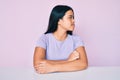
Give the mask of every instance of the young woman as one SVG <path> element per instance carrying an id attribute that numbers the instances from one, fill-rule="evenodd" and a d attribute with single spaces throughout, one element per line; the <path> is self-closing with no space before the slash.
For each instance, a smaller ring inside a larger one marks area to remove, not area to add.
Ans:
<path id="1" fill-rule="evenodd" d="M 73 31 L 75 27 L 74 16 L 74 12 L 72 8 L 68 6 L 64 5 L 58 5 L 54 7 L 51 13 L 50 17 L 47 31 L 43 34 L 42 35 L 39 39 L 36 46 L 34 54 L 34 59 L 33 64 L 34 62 L 34 67 L 36 71 L 37 72 L 42 74 L 54 72 L 58 72 L 75 71 L 82 70 L 87 68 L 88 64 L 87 58 L 83 42 L 79 36 L 75 35 L 72 34 L 72 30 Z"/>

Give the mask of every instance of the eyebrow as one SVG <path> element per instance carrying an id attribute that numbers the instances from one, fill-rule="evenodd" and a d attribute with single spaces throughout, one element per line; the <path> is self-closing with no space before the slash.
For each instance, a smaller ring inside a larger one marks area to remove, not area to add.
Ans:
<path id="1" fill-rule="evenodd" d="M 75 16 L 73 15 L 67 15 L 70 16 Z"/>

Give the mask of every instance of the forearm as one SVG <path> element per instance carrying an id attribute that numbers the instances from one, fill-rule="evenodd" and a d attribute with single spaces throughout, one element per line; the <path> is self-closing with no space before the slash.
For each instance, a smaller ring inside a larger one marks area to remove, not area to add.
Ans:
<path id="1" fill-rule="evenodd" d="M 67 60 L 46 60 L 47 62 L 57 65 L 55 64 L 60 64 L 68 62 Z"/>
<path id="2" fill-rule="evenodd" d="M 86 67 L 87 69 L 88 61 L 87 63 L 87 58 L 85 52 L 84 47 L 79 47 L 78 49 L 69 55 L 68 59 L 64 60 L 47 60 L 45 57 L 45 51 L 41 52 L 40 50 L 37 50 L 34 55 L 34 62 L 33 60 L 35 70 L 39 73 L 43 73 L 56 72 L 72 71 L 76 71 L 85 69 Z M 38 47 L 37 49 L 39 49 Z"/>
<path id="3" fill-rule="evenodd" d="M 44 59 L 40 59 L 36 61 L 34 61 L 34 67 L 38 67 L 41 62 L 44 62 L 52 64 L 53 66 L 56 65 L 68 62 L 68 60 L 50 60 Z"/>
<path id="4" fill-rule="evenodd" d="M 80 60 L 76 60 L 72 61 L 67 61 L 67 62 L 54 65 L 56 71 L 58 72 L 71 71 L 75 71 L 82 70 L 87 68 L 87 64 Z"/>
<path id="5" fill-rule="evenodd" d="M 68 62 L 68 60 L 52 60 L 42 59 L 38 62 L 45 61 L 49 63 L 55 64 L 55 65 Z"/>
<path id="6" fill-rule="evenodd" d="M 36 65 L 35 68 L 37 72 L 45 73 L 54 72 L 60 72 L 71 71 L 75 71 L 82 70 L 86 68 L 87 68 L 87 64 L 85 64 L 85 61 L 79 60 L 81 59 L 71 61 L 65 60 L 48 60 L 42 59 L 44 60 L 40 60 L 39 62 L 40 63 Z M 41 72 L 40 66 L 41 68 L 42 66 L 43 71 L 44 71 L 46 72 Z"/>

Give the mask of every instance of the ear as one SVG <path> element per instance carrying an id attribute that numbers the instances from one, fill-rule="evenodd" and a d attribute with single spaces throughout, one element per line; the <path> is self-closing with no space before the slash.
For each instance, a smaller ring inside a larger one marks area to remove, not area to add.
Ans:
<path id="1" fill-rule="evenodd" d="M 59 26 L 62 22 L 62 19 L 59 19 L 58 24 Z"/>

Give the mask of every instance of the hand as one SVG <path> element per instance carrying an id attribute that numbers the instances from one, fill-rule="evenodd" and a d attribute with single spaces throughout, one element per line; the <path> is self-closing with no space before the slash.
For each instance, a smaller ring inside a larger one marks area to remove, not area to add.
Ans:
<path id="1" fill-rule="evenodd" d="M 46 61 L 42 61 L 37 65 L 35 66 L 36 72 L 39 73 L 43 74 L 48 73 L 56 71 L 55 70 L 54 66 L 52 65 L 55 65 Z"/>
<path id="2" fill-rule="evenodd" d="M 68 59 L 68 61 L 72 61 L 78 59 L 79 58 L 79 54 L 76 50 L 74 51 L 70 54 L 70 55 Z"/>

